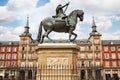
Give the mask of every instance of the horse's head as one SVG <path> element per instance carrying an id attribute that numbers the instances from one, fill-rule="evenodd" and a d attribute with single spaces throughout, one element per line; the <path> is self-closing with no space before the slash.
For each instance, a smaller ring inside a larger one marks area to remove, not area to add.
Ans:
<path id="1" fill-rule="evenodd" d="M 84 13 L 83 10 L 76 10 L 77 14 L 77 17 L 81 18 L 80 19 L 80 21 L 83 21 L 84 17 Z"/>

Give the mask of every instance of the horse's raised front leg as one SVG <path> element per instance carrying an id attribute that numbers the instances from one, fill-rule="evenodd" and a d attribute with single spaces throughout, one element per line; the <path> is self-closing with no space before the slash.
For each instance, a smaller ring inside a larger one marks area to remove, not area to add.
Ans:
<path id="1" fill-rule="evenodd" d="M 74 28 L 70 28 L 69 33 L 69 39 L 71 42 L 75 40 L 77 36 L 78 35 L 73 32 L 74 30 Z M 72 40 L 71 37 L 73 34 L 74 36 L 74 38 Z"/>

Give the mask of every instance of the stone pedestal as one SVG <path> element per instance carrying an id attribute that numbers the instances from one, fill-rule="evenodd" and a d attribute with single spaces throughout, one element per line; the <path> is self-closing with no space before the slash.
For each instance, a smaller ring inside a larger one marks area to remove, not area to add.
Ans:
<path id="1" fill-rule="evenodd" d="M 77 76 L 77 70 L 76 68 L 77 64 L 76 60 L 77 62 L 77 56 L 78 48 L 76 44 L 68 43 L 42 43 L 44 44 L 39 44 L 37 49 L 36 50 L 38 57 L 38 63 L 37 72 L 36 79 L 39 80 L 76 80 Z"/>

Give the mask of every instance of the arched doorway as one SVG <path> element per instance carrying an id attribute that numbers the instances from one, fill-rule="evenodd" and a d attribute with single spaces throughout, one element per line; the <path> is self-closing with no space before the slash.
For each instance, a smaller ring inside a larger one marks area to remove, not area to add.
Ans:
<path id="1" fill-rule="evenodd" d="M 32 80 L 32 70 L 28 70 L 28 79 L 31 80 Z"/>
<path id="2" fill-rule="evenodd" d="M 95 72 L 95 76 L 96 80 L 101 80 L 102 79 L 101 76 L 101 71 L 100 70 L 96 70 Z"/>
<path id="3" fill-rule="evenodd" d="M 85 78 L 85 70 L 81 70 L 81 80 L 84 80 Z"/>
<path id="4" fill-rule="evenodd" d="M 20 80 L 25 80 L 25 71 L 24 70 L 20 70 Z"/>

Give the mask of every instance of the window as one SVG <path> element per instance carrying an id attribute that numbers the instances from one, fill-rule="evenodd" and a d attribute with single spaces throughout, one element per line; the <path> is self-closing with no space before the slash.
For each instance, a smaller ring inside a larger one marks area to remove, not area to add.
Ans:
<path id="1" fill-rule="evenodd" d="M 10 54 L 6 54 L 6 59 L 10 59 Z"/>
<path id="2" fill-rule="evenodd" d="M 81 66 L 84 66 L 84 61 L 81 61 Z"/>
<path id="3" fill-rule="evenodd" d="M 25 62 L 21 62 L 21 67 L 25 67 Z"/>
<path id="4" fill-rule="evenodd" d="M 100 58 L 100 53 L 96 53 L 96 58 Z"/>
<path id="5" fill-rule="evenodd" d="M 116 59 L 116 54 L 114 53 L 112 53 L 112 59 Z"/>
<path id="6" fill-rule="evenodd" d="M 22 41 L 23 44 L 26 44 L 26 40 L 24 38 Z"/>
<path id="7" fill-rule="evenodd" d="M 97 46 L 95 46 L 96 50 L 99 50 L 99 47 Z"/>
<path id="8" fill-rule="evenodd" d="M 17 50 L 17 48 L 15 46 L 13 49 L 13 52 L 16 52 Z"/>
<path id="9" fill-rule="evenodd" d="M 25 54 L 21 54 L 21 58 L 24 59 L 25 59 Z"/>
<path id="10" fill-rule="evenodd" d="M 92 61 L 89 61 L 89 67 L 93 66 L 92 65 Z"/>
<path id="11" fill-rule="evenodd" d="M 112 64 L 113 67 L 116 67 L 116 61 L 113 61 Z"/>
<path id="12" fill-rule="evenodd" d="M 3 62 L 1 60 L 0 65 L 0 67 L 3 67 Z"/>
<path id="13" fill-rule="evenodd" d="M 5 52 L 5 47 L 2 47 L 1 50 L 1 52 Z"/>
<path id="14" fill-rule="evenodd" d="M 92 59 L 92 54 L 90 54 L 92 53 L 88 54 L 88 58 L 91 59 Z"/>
<path id="15" fill-rule="evenodd" d="M 6 67 L 10 67 L 10 62 L 6 62 Z"/>
<path id="16" fill-rule="evenodd" d="M 120 60 L 120 53 L 118 53 L 118 57 Z"/>
<path id="17" fill-rule="evenodd" d="M 11 52 L 11 47 L 8 47 L 7 50 L 7 52 Z"/>
<path id="18" fill-rule="evenodd" d="M 109 61 L 106 61 L 105 64 L 106 67 L 109 67 Z"/>
<path id="19" fill-rule="evenodd" d="M 115 47 L 113 45 L 111 48 L 111 51 L 115 51 Z"/>
<path id="20" fill-rule="evenodd" d="M 118 47 L 118 51 L 120 51 L 120 47 Z"/>
<path id="21" fill-rule="evenodd" d="M 106 52 L 108 51 L 108 47 L 106 45 L 104 48 L 105 53 Z"/>
<path id="22" fill-rule="evenodd" d="M 80 49 L 80 51 L 85 51 L 85 47 L 83 46 L 81 46 Z"/>
<path id="23" fill-rule="evenodd" d="M 0 59 L 4 59 L 4 54 L 0 54 Z"/>
<path id="24" fill-rule="evenodd" d="M 12 54 L 12 59 L 16 59 L 16 54 Z"/>
<path id="25" fill-rule="evenodd" d="M 91 46 L 88 46 L 88 50 L 91 50 Z"/>
<path id="26" fill-rule="evenodd" d="M 13 61 L 12 63 L 12 67 L 16 67 L 16 62 Z"/>
<path id="27" fill-rule="evenodd" d="M 28 58 L 29 56 L 29 59 L 32 59 L 32 54 L 29 54 Z"/>
<path id="28" fill-rule="evenodd" d="M 24 47 L 22 47 L 22 51 L 25 51 L 27 49 Z"/>
<path id="29" fill-rule="evenodd" d="M 29 67 L 33 67 L 33 62 L 29 62 Z"/>
<path id="30" fill-rule="evenodd" d="M 107 53 L 105 53 L 104 56 L 105 59 L 109 59 L 109 54 Z"/>
<path id="31" fill-rule="evenodd" d="M 119 62 L 119 67 L 120 65 L 120 60 Z"/>
<path id="32" fill-rule="evenodd" d="M 98 61 L 96 61 L 96 66 L 100 66 L 100 62 Z"/>
<path id="33" fill-rule="evenodd" d="M 85 58 L 85 54 L 83 53 L 80 54 L 82 59 Z"/>

